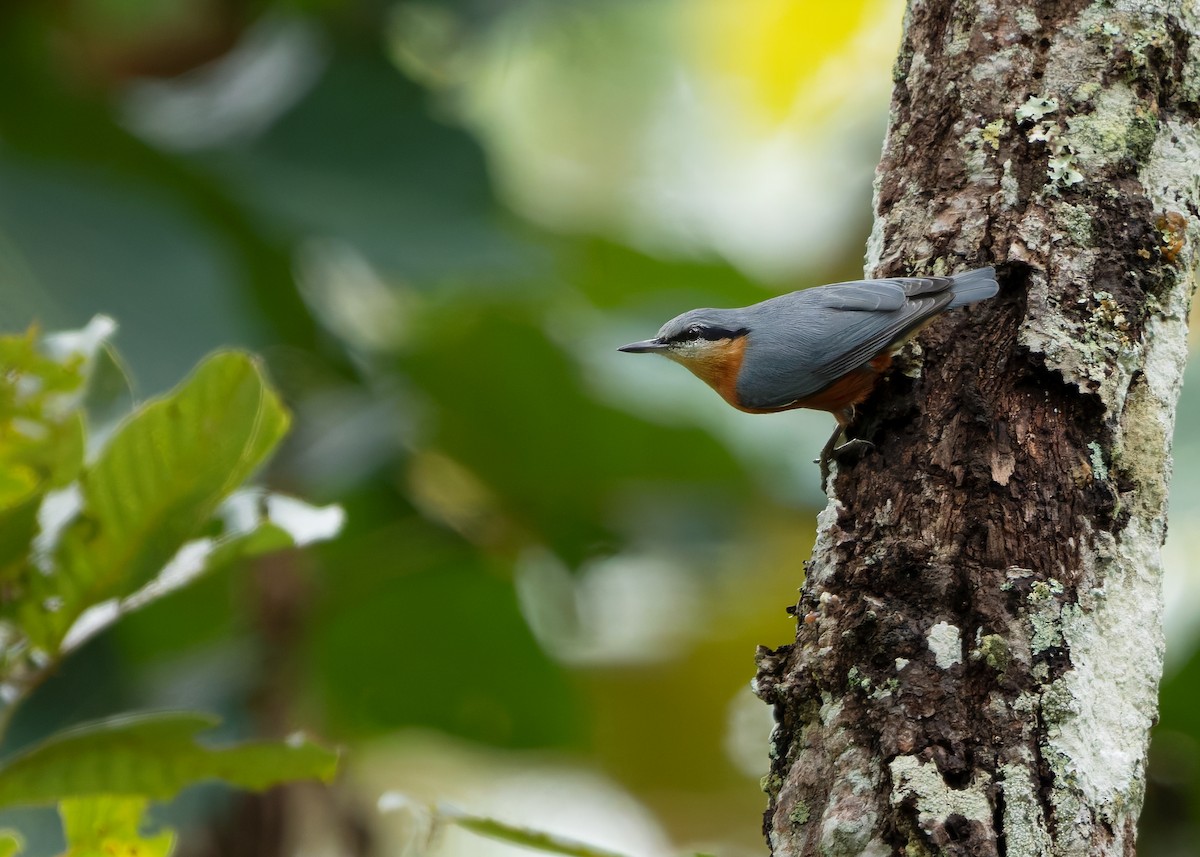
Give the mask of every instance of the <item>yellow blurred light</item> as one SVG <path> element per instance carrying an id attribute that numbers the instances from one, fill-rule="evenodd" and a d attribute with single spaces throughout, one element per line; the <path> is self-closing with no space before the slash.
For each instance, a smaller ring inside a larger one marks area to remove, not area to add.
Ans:
<path id="1" fill-rule="evenodd" d="M 499 196 L 519 213 L 555 231 L 619 231 L 622 239 L 651 252 L 713 252 L 761 278 L 784 280 L 811 266 L 813 259 L 838 253 L 864 206 L 885 113 L 902 20 L 903 0 L 853 0 L 833 5 L 807 0 L 619 0 L 590 4 L 517 4 L 482 36 L 462 44 L 455 57 L 421 65 L 417 26 L 397 26 L 391 33 L 394 58 L 404 67 L 444 88 L 455 111 L 476 131 L 487 151 Z M 454 40 L 435 37 L 435 60 Z M 448 28 L 424 27 L 436 36 Z"/>
<path id="2" fill-rule="evenodd" d="M 849 51 L 862 30 L 870 27 L 872 21 L 863 19 L 868 11 L 879 11 L 876 0 L 851 0 L 837 4 L 808 0 L 700 0 L 683 4 L 684 15 L 689 16 L 698 65 L 709 69 L 710 73 L 734 82 L 749 117 L 771 125 L 779 125 L 793 114 L 800 96 L 812 97 L 805 90 L 818 86 L 830 60 Z M 899 36 L 899 16 L 889 16 L 888 28 Z M 889 65 L 893 55 L 888 54 L 880 60 Z"/>

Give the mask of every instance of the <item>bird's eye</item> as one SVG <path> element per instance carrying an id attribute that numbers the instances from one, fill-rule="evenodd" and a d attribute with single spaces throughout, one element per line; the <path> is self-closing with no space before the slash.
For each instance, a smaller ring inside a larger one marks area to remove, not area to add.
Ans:
<path id="1" fill-rule="evenodd" d="M 686 341 L 693 341 L 699 339 L 703 333 L 703 328 L 699 325 L 692 325 L 685 330 L 682 337 Z"/>

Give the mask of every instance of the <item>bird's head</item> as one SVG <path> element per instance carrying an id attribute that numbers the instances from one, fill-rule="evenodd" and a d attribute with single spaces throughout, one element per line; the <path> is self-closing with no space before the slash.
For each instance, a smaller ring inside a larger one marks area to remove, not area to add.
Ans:
<path id="1" fill-rule="evenodd" d="M 749 328 L 740 310 L 696 309 L 680 315 L 664 324 L 655 338 L 633 343 L 620 347 L 620 351 L 632 353 L 658 353 L 685 366 L 728 399 L 733 393 L 733 385 L 742 360 Z"/>
<path id="2" fill-rule="evenodd" d="M 682 314 L 672 319 L 662 326 L 655 338 L 622 346 L 618 350 L 631 353 L 658 353 L 685 364 L 690 360 L 703 359 L 706 355 L 725 350 L 750 331 L 736 310 L 697 309 Z"/>

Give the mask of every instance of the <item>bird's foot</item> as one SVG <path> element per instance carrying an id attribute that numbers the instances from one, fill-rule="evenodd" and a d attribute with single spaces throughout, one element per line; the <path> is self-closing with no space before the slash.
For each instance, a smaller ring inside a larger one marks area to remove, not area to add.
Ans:
<path id="1" fill-rule="evenodd" d="M 831 461 L 852 463 L 868 452 L 875 449 L 875 445 L 871 442 L 860 438 L 847 438 L 844 442 L 839 444 L 838 440 L 844 436 L 843 431 L 840 426 L 830 438 L 814 463 L 819 465 L 821 482 L 823 490 L 827 488 L 830 472 L 830 465 Z"/>
<path id="2" fill-rule="evenodd" d="M 844 443 L 834 446 L 831 452 L 833 458 L 839 461 L 860 457 L 867 452 L 875 449 L 875 444 L 867 440 L 859 438 L 850 438 Z"/>

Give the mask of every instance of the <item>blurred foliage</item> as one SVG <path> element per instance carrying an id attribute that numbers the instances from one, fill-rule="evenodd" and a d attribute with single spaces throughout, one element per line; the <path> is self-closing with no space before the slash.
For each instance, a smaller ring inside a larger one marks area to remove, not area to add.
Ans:
<path id="1" fill-rule="evenodd" d="M 173 831 L 164 831 L 147 837 L 138 831 L 149 803 L 144 799 L 105 795 L 100 797 L 80 798 L 63 801 L 61 809 L 68 848 L 63 857 L 166 857 L 173 849 L 175 838 Z"/>
<path id="2" fill-rule="evenodd" d="M 754 645 L 788 642 L 795 626 L 784 610 L 801 581 L 821 497 L 811 459 L 830 429 L 821 416 L 735 414 L 672 366 L 613 353 L 685 307 L 747 304 L 770 294 L 747 271 L 789 284 L 849 278 L 858 272 L 901 8 L 894 0 L 859 0 L 837 7 L 778 0 L 538 0 L 407 2 L 376 0 L 21 0 L 0 5 L 0 314 L 7 326 L 80 327 L 99 312 L 122 319 L 122 350 L 147 393 L 163 391 L 213 348 L 234 344 L 261 352 L 295 423 L 265 476 L 271 485 L 344 506 L 348 522 L 339 538 L 306 551 L 258 556 L 280 539 L 262 494 L 234 504 L 253 513 L 242 562 L 222 562 L 85 641 L 36 689 L 8 730 L 9 750 L 36 745 L 54 728 L 136 707 L 202 708 L 224 716 L 223 738 L 288 735 L 300 725 L 351 746 L 345 783 L 318 797 L 298 789 L 249 800 L 196 789 L 154 814 L 179 829 L 182 854 L 267 853 L 299 838 L 344 854 L 397 853 L 402 836 L 369 808 L 379 792 L 398 788 L 428 802 L 459 794 L 482 812 L 547 829 L 570 812 L 535 810 L 559 799 L 589 815 L 562 832 L 631 854 L 714 846 L 724 855 L 757 853 L 769 715 L 748 691 Z M 12 581 L 39 497 L 97 461 L 70 423 L 51 421 L 25 456 L 57 455 L 62 472 L 3 469 L 0 574 Z M 101 351 L 89 412 L 117 414 L 133 398 Z M 155 508 L 182 529 L 212 511 L 208 484 L 163 500 Z M 252 458 L 272 419 L 199 449 L 215 461 L 238 447 Z M 27 854 L 61 851 L 43 816 L 8 816 L 28 831 Z M 568 783 L 588 773 L 582 797 L 552 784 L 527 806 L 503 804 L 532 782 Z M 256 393 L 231 379 L 206 397 L 217 414 Z"/>
<path id="3" fill-rule="evenodd" d="M 654 782 L 669 826 L 754 843 L 755 779 L 721 758 L 730 701 L 751 676 L 753 644 L 786 640 L 789 623 L 782 610 L 799 578 L 774 555 L 806 550 L 808 523 L 800 533 L 734 454 L 686 415 L 651 421 L 608 397 L 595 383 L 596 359 L 626 337 L 612 322 L 641 327 L 687 303 L 745 303 L 764 293 L 731 267 L 713 259 L 662 260 L 599 237 L 568 238 L 536 231 L 497 207 L 482 150 L 469 135 L 440 121 L 437 100 L 395 70 L 382 39 L 387 10 L 364 3 L 286 11 L 281 4 L 254 25 L 311 47 L 312 82 L 257 131 L 180 149 L 132 132 L 157 110 L 132 97 L 147 85 L 105 51 L 87 51 L 88 71 L 62 58 L 63 45 L 105 36 L 68 27 L 51 11 L 30 3 L 5 13 L 7 79 L 26 81 L 25 93 L 0 95 L 0 270 L 0 305 L 14 321 L 75 326 L 101 310 L 121 315 L 132 373 L 156 391 L 211 347 L 233 342 L 259 348 L 297 415 L 296 432 L 271 470 L 273 481 L 343 504 L 349 516 L 345 534 L 310 560 L 264 564 L 248 579 L 221 569 L 123 619 L 77 653 L 111 666 L 49 679 L 14 724 L 13 734 L 34 742 L 64 703 L 94 718 L 129 704 L 202 704 L 274 734 L 302 721 L 362 747 L 398 728 L 425 727 L 498 748 L 569 748 L 635 785 Z M 670 642 L 655 627 L 641 628 L 645 663 L 623 666 L 605 651 L 630 647 L 594 624 L 617 609 L 611 579 L 621 564 L 661 556 L 687 567 L 683 590 L 630 590 L 631 598 L 669 598 Z M 647 772 L 694 756 L 701 745 L 719 760 L 699 779 L 701 801 L 728 807 L 691 825 L 687 780 Z M 646 709 L 650 687 L 704 697 L 685 725 Z M 516 591 L 540 551 L 567 573 L 545 605 L 538 585 Z M 466 27 L 485 28 L 503 12 L 446 6 Z M 742 610 L 712 609 L 756 577 L 765 583 Z M 671 763 L 648 754 L 644 771 L 623 750 L 637 743 L 671 749 Z M 530 610 L 561 613 L 557 640 L 530 626 Z M 185 75 L 159 100 L 169 105 L 204 82 Z M 586 648 L 595 666 L 569 666 L 556 652 Z M 221 805 L 210 804 L 177 821 L 194 825 Z M 158 37 L 148 32 L 131 55 L 146 56 Z M 698 646 L 711 655 L 678 659 Z"/>
<path id="4" fill-rule="evenodd" d="M 100 316 L 82 330 L 38 338 L 35 332 L 0 337 L 0 457 L 6 474 L 0 490 L 0 523 L 4 528 L 4 590 L 0 610 L 1 733 L 19 705 L 82 643 L 118 619 L 202 574 L 243 557 L 331 536 L 341 522 L 337 510 L 317 510 L 286 498 L 235 492 L 275 448 L 287 429 L 289 416 L 251 358 L 235 352 L 216 353 L 172 393 L 134 409 L 87 457 L 90 379 L 104 354 L 114 364 L 105 342 L 115 326 Z M 302 740 L 211 750 L 195 745 L 193 734 L 218 722 L 208 715 L 147 715 L 76 725 L 0 763 L 0 807 L 59 803 L 71 854 L 168 852 L 173 840 L 169 832 L 145 842 L 135 834 L 147 798 L 166 800 L 188 785 L 210 778 L 260 790 L 293 778 L 333 778 L 337 754 Z"/>
<path id="5" fill-rule="evenodd" d="M 302 738 L 276 744 L 264 743 L 212 749 L 196 744 L 196 733 L 212 728 L 218 721 L 209 715 L 168 713 L 133 715 L 82 725 L 57 735 L 9 760 L 0 771 L 0 805 L 52 803 L 65 799 L 101 795 L 136 795 L 155 800 L 169 799 L 185 787 L 207 779 L 219 779 L 246 789 L 261 790 L 288 780 L 313 777 L 328 781 L 335 773 L 337 755 Z"/>

